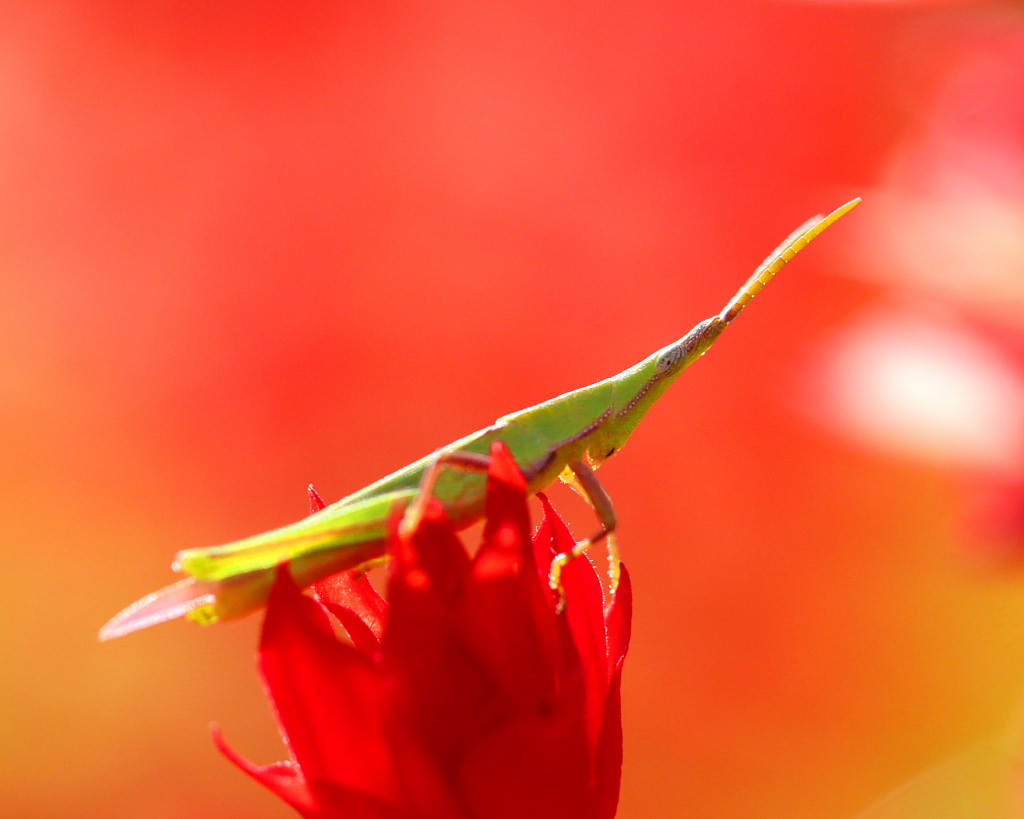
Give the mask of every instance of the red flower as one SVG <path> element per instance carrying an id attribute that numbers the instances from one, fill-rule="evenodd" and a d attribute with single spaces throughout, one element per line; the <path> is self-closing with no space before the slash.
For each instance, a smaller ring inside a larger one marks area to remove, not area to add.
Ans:
<path id="1" fill-rule="evenodd" d="M 400 539 L 392 526 L 389 601 L 385 603 L 365 578 L 349 572 L 319 584 L 316 599 L 301 594 L 286 571 L 280 572 L 267 609 L 258 661 L 292 759 L 260 768 L 241 758 L 216 734 L 217 746 L 236 764 L 308 817 L 487 817 L 613 817 L 617 805 L 622 754 L 620 678 L 630 627 L 631 589 L 626 572 L 607 614 L 599 578 L 588 559 L 571 561 L 563 576 L 567 606 L 559 615 L 546 578 L 552 555 L 572 548 L 572 536 L 544 497 L 545 520 L 531 542 L 524 478 L 506 448 L 499 444 L 492 451 L 483 546 L 470 559 L 437 501 L 431 505 L 421 527 L 409 540 Z M 340 623 L 352 644 L 335 636 Z"/>

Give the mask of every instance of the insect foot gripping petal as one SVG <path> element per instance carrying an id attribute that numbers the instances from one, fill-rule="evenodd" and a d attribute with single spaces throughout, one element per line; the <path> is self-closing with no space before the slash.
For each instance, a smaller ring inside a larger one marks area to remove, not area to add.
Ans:
<path id="1" fill-rule="evenodd" d="M 562 575 L 565 568 L 572 560 L 584 555 L 600 538 L 588 538 L 583 541 L 579 541 L 571 551 L 561 553 L 552 558 L 549 571 L 549 587 L 557 596 L 556 612 L 560 614 L 565 610 L 566 596 L 562 581 Z M 608 557 L 609 566 L 608 570 L 610 599 L 613 599 L 620 583 L 622 570 L 620 553 L 615 536 L 613 532 L 606 532 L 603 537 Z"/>
<path id="2" fill-rule="evenodd" d="M 609 532 L 606 537 L 605 547 L 606 547 L 608 562 L 608 572 L 610 583 L 610 595 L 614 596 L 620 583 L 622 570 L 621 556 L 616 537 L 614 532 Z"/>

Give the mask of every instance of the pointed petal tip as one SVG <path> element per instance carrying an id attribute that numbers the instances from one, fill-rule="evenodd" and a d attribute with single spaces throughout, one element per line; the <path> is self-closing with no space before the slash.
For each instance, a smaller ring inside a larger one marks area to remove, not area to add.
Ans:
<path id="1" fill-rule="evenodd" d="M 504 441 L 497 439 L 492 444 L 490 453 L 491 463 L 488 472 L 488 479 L 500 481 L 505 483 L 516 489 L 526 489 L 526 480 L 511 450 Z"/>
<path id="2" fill-rule="evenodd" d="M 325 508 L 327 504 L 321 495 L 317 491 L 312 483 L 307 486 L 307 490 L 310 506 L 310 512 L 315 513 Z"/>
<path id="3" fill-rule="evenodd" d="M 222 729 L 219 723 L 211 721 L 209 727 L 211 738 L 216 748 L 226 757 L 231 761 L 243 768 L 249 763 L 239 754 L 234 749 L 226 740 Z"/>
<path id="4" fill-rule="evenodd" d="M 219 752 L 227 759 L 245 773 L 270 790 L 298 811 L 303 816 L 312 815 L 316 810 L 316 806 L 300 770 L 292 761 L 275 762 L 268 765 L 256 765 L 237 752 L 226 740 L 218 723 L 211 723 L 210 728 L 212 741 Z"/>

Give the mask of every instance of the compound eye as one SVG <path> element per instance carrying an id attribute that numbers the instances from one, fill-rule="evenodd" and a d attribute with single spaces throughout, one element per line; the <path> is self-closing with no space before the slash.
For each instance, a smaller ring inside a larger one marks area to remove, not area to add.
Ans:
<path id="1" fill-rule="evenodd" d="M 656 367 L 658 373 L 661 374 L 673 369 L 683 358 L 684 352 L 680 345 L 676 345 L 668 350 L 658 359 Z"/>

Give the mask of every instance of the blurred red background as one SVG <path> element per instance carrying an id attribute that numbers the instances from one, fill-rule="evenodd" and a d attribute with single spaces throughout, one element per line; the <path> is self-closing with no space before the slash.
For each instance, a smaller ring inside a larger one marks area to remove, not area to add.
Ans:
<path id="1" fill-rule="evenodd" d="M 812 817 L 849 815 L 944 755 L 1009 724 L 1024 688 L 1024 579 L 1015 567 L 980 565 L 959 511 L 964 505 L 959 466 L 869 445 L 828 421 L 811 372 L 832 338 L 903 276 L 901 264 L 950 228 L 941 218 L 900 233 L 893 162 L 935 131 L 937 103 L 964 62 L 1009 59 L 1020 7 L 972 3 L 444 3 L 434 8 L 370 3 L 8 3 L 0 13 L 0 220 L 3 486 L 0 543 L 4 591 L 1 800 L 9 817 L 285 817 L 291 812 L 220 759 L 207 735 L 210 720 L 250 759 L 278 760 L 282 751 L 252 663 L 259 618 L 204 631 L 177 623 L 101 646 L 94 633 L 119 607 L 169 581 L 174 550 L 234 539 L 302 516 L 310 480 L 330 501 L 502 415 L 621 370 L 717 311 L 770 248 L 805 218 L 863 193 L 867 201 L 808 250 L 659 406 L 602 475 L 615 498 L 637 599 L 633 646 L 624 681 L 626 752 L 621 817 Z M 593 517 L 568 491 L 554 498 L 582 529 Z M 932 164 L 910 176 L 926 199 Z"/>

